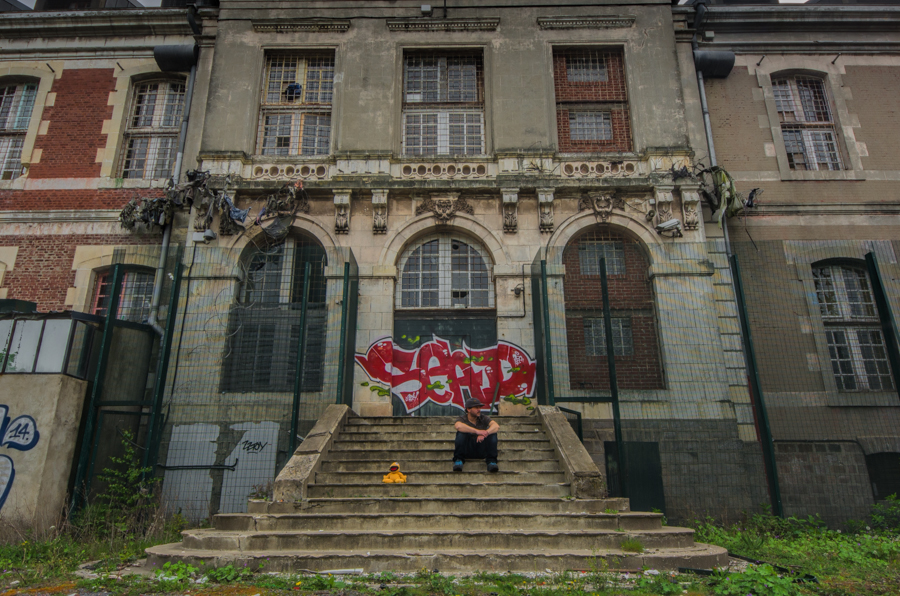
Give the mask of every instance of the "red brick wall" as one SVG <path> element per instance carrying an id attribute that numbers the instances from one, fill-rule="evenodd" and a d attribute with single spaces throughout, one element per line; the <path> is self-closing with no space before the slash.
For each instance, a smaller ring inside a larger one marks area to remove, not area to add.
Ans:
<path id="1" fill-rule="evenodd" d="M 80 245 L 129 245 L 152 244 L 159 242 L 158 236 L 134 235 L 34 235 L 30 236 L 0 236 L 0 246 L 19 246 L 14 269 L 6 274 L 2 286 L 8 288 L 8 298 L 37 302 L 38 310 L 44 312 L 52 310 L 61 311 L 72 307 L 64 305 L 67 291 L 74 284 L 75 274 L 72 268 L 76 247 Z"/>
<path id="2" fill-rule="evenodd" d="M 118 209 L 122 207 L 132 198 L 151 197 L 159 197 L 164 195 L 164 191 L 160 189 L 126 189 L 104 190 L 74 190 L 65 189 L 61 190 L 0 190 L 0 211 L 43 210 L 65 210 Z"/>
<path id="3" fill-rule="evenodd" d="M 103 121 L 112 117 L 113 107 L 108 105 L 109 92 L 115 91 L 114 69 L 65 69 L 60 77 L 54 81 L 51 91 L 56 93 L 55 105 L 44 109 L 42 119 L 51 121 L 47 133 L 37 137 L 34 148 L 42 150 L 40 162 L 30 167 L 29 178 L 90 178 L 100 176 L 101 163 L 96 163 L 97 150 L 106 146 L 108 136 L 101 133 Z"/>
<path id="4" fill-rule="evenodd" d="M 557 105 L 557 118 L 559 151 L 564 153 L 581 152 L 625 152 L 632 151 L 632 142 L 623 53 L 619 50 L 598 52 L 603 55 L 607 69 L 607 81 L 583 82 L 569 81 L 567 76 L 566 57 L 580 55 L 578 51 L 559 51 L 554 53 L 554 81 Z M 608 141 L 574 141 L 570 139 L 569 122 L 569 109 L 577 105 L 581 110 L 610 111 L 612 119 L 613 138 Z M 592 54 L 599 53 L 591 50 Z"/>
<path id="5" fill-rule="evenodd" d="M 589 231 L 575 239 L 567 246 L 563 259 L 566 269 L 566 276 L 564 281 L 569 364 L 571 389 L 609 389 L 608 363 L 605 356 L 588 356 L 585 346 L 583 318 L 602 317 L 603 302 L 600 275 L 582 275 L 578 247 L 581 241 L 619 241 L 623 244 L 626 273 L 608 276 L 610 306 L 613 316 L 630 316 L 634 349 L 632 356 L 616 356 L 616 367 L 619 387 L 623 389 L 655 389 L 664 387 L 655 320 L 653 293 L 647 273 L 649 265 L 636 240 L 603 231 Z"/>

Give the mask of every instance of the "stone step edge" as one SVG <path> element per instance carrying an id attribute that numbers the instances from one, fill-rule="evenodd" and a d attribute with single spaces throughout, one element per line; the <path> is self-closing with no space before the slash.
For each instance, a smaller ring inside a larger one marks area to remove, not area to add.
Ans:
<path id="1" fill-rule="evenodd" d="M 368 496 L 366 497 L 314 497 L 301 502 L 277 502 L 254 499 L 248 500 L 248 508 L 260 509 L 265 508 L 267 514 L 269 509 L 284 509 L 313 508 L 323 505 L 359 505 L 365 503 L 381 502 L 386 503 L 426 503 L 462 505 L 471 503 L 474 507 L 480 504 L 491 503 L 513 504 L 520 503 L 537 507 L 563 502 L 576 506 L 612 508 L 618 507 L 617 511 L 624 512 L 630 511 L 630 505 L 627 498 L 613 497 L 602 499 L 575 499 L 563 497 L 548 497 L 544 496 L 532 497 L 439 497 L 432 496 L 412 497 Z M 256 511 L 252 513 L 264 513 Z"/>
<path id="2" fill-rule="evenodd" d="M 680 567 L 707 568 L 727 565 L 729 558 L 726 548 L 696 542 L 692 547 L 656 548 L 637 554 L 614 549 L 516 550 L 489 550 L 409 549 L 358 551 L 300 551 L 294 550 L 238 551 L 186 550 L 181 542 L 146 548 L 149 569 L 160 568 L 165 561 L 173 559 L 186 559 L 192 563 L 211 562 L 216 566 L 224 566 L 230 563 L 245 562 L 252 570 L 258 563 L 303 562 L 303 568 L 287 565 L 297 571 L 319 566 L 321 571 L 346 567 L 346 559 L 357 561 L 353 566 L 362 566 L 367 573 L 377 572 L 371 565 L 378 566 L 382 570 L 407 568 L 402 563 L 412 563 L 410 570 L 422 568 L 422 562 L 414 559 L 426 557 L 430 560 L 425 567 L 459 572 L 467 570 L 485 570 L 518 571 L 540 569 L 591 571 L 597 558 L 614 560 L 610 568 L 629 569 L 653 568 L 658 569 L 676 569 Z M 583 563 L 584 567 L 578 569 L 571 566 L 559 567 L 559 561 Z M 471 559 L 472 564 L 466 564 L 466 558 Z"/>
<path id="3" fill-rule="evenodd" d="M 620 535 L 625 536 L 694 535 L 695 529 L 669 526 L 656 529 L 636 529 L 623 531 L 616 529 L 566 530 L 493 530 L 489 531 L 429 530 L 339 530 L 332 531 L 316 530 L 305 531 L 301 530 L 218 530 L 214 528 L 200 528 L 185 530 L 180 534 L 202 538 L 206 536 L 233 537 L 248 536 L 302 536 L 339 537 L 356 536 L 360 537 L 377 536 L 389 537 L 402 536 L 470 536 L 475 537 L 504 535 L 517 536 L 597 536 Z"/>
<path id="4" fill-rule="evenodd" d="M 257 518 L 320 519 L 332 517 L 351 519 L 359 518 L 366 519 L 401 518 L 430 518 L 436 516 L 471 517 L 482 516 L 496 517 L 500 514 L 491 513 L 351 513 L 251 513 L 224 513 L 216 514 L 215 518 L 239 518 L 246 517 Z M 518 512 L 501 514 L 506 518 L 532 518 L 536 517 L 557 518 L 576 518 L 589 517 L 612 518 L 624 517 L 633 518 L 663 518 L 663 513 L 620 511 L 616 513 L 597 512 L 544 512 L 524 513 Z M 401 499 L 406 502 L 411 501 L 410 497 Z"/>

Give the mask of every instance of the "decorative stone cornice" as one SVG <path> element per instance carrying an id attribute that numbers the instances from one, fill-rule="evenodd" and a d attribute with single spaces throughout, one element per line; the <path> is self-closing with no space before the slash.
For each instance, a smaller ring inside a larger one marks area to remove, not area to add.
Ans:
<path id="1" fill-rule="evenodd" d="M 253 19 L 252 24 L 255 31 L 260 32 L 344 32 L 350 28 L 351 21 L 347 19 Z"/>
<path id="2" fill-rule="evenodd" d="M 142 10 L 138 9 L 120 10 L 41 12 L 12 12 L 0 13 L 0 38 L 28 38 L 79 37 L 136 37 L 150 35 L 191 35 L 192 32 L 186 18 L 184 8 Z"/>
<path id="3" fill-rule="evenodd" d="M 460 18 L 440 19 L 422 18 L 400 19 L 391 19 L 387 20 L 388 31 L 496 31 L 500 21 L 500 17 L 488 17 L 486 18 Z"/>
<path id="4" fill-rule="evenodd" d="M 635 15 L 613 15 L 609 16 L 572 16 L 550 17 L 537 17 L 537 23 L 541 29 L 598 29 L 621 28 L 629 28 L 633 26 L 635 21 Z"/>
<path id="5" fill-rule="evenodd" d="M 458 193 L 446 193 L 438 195 L 434 195 L 418 205 L 415 212 L 417 216 L 427 212 L 433 213 L 436 224 L 446 224 L 458 213 L 466 213 L 470 215 L 474 215 L 474 208 L 467 201 L 465 197 L 460 197 Z"/>

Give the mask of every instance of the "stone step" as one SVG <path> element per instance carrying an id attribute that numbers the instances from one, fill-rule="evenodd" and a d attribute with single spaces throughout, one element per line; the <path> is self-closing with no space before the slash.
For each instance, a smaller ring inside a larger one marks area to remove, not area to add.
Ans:
<path id="1" fill-rule="evenodd" d="M 423 531 L 438 528 L 442 531 L 454 531 L 463 532 L 476 528 L 489 528 L 494 531 L 511 531 L 518 530 L 570 532 L 584 530 L 616 530 L 633 531 L 661 529 L 662 514 L 649 513 L 598 514 L 540 513 L 510 513 L 500 516 L 488 513 L 435 514 L 430 513 L 408 514 L 352 513 L 340 514 L 306 513 L 282 515 L 219 514 L 214 517 L 213 524 L 216 530 L 232 532 L 261 532 L 324 531 L 328 532 L 349 531 Z"/>
<path id="2" fill-rule="evenodd" d="M 680 567 L 707 569 L 728 565 L 727 550 L 717 546 L 698 544 L 688 548 L 657 550 L 636 554 L 614 549 L 554 549 L 490 550 L 460 549 L 446 550 L 430 549 L 395 550 L 359 549 L 353 552 L 319 550 L 306 552 L 288 551 L 245 551 L 187 550 L 182 543 L 155 546 L 147 549 L 149 569 L 161 568 L 165 562 L 177 560 L 200 567 L 204 565 L 245 567 L 256 570 L 262 563 L 266 572 L 295 572 L 306 569 L 320 571 L 361 567 L 367 574 L 385 571 L 412 572 L 424 569 L 437 569 L 446 573 L 479 571 L 492 572 L 525 572 L 549 569 L 555 572 L 574 570 L 590 571 L 601 568 L 639 570 L 644 567 L 663 570 L 676 570 Z"/>
<path id="3" fill-rule="evenodd" d="M 393 449 L 389 450 L 380 448 L 367 451 L 351 449 L 337 449 L 333 447 L 326 457 L 326 461 L 370 461 L 387 462 L 402 461 L 406 462 L 429 461 L 443 461 L 448 462 L 452 461 L 453 448 L 452 443 L 447 443 L 448 447 L 439 449 L 410 449 L 408 444 L 401 449 Z M 549 446 L 545 447 L 522 449 L 506 449 L 502 440 L 498 451 L 499 461 L 550 461 L 559 462 L 554 449 Z"/>
<path id="4" fill-rule="evenodd" d="M 406 423 L 382 424 L 346 424 L 342 427 L 341 432 L 348 433 L 385 432 L 407 431 L 412 432 L 430 432 L 444 430 L 454 431 L 455 420 L 446 423 L 436 424 L 411 421 Z M 543 431 L 542 425 L 537 422 L 511 422 L 501 418 L 494 418 L 501 427 L 501 431 L 526 432 Z"/>
<path id="5" fill-rule="evenodd" d="M 308 486 L 308 498 L 383 497 L 400 497 L 405 496 L 418 498 L 443 496 L 452 497 L 565 497 L 571 495 L 569 484 L 555 484 L 547 485 L 540 483 L 468 483 L 458 482 L 453 484 L 439 485 L 394 484 L 373 483 L 357 484 L 342 483 L 338 484 L 316 484 Z"/>
<path id="6" fill-rule="evenodd" d="M 452 439 L 427 439 L 411 441 L 399 440 L 361 441 L 349 438 L 345 435 L 337 435 L 332 445 L 332 450 L 366 451 L 371 450 L 442 450 L 448 450 L 452 454 L 454 443 Z M 501 437 L 499 443 L 505 450 L 526 450 L 536 447 L 547 448 L 551 446 L 550 440 L 543 433 L 540 439 L 506 439 Z"/>
<path id="7" fill-rule="evenodd" d="M 402 416 L 400 417 L 351 417 L 346 420 L 345 427 L 356 426 L 382 426 L 416 424 L 429 425 L 453 425 L 459 416 L 433 416 L 429 417 L 409 416 Z M 495 415 L 491 417 L 497 420 L 499 424 L 534 424 L 541 425 L 536 415 L 520 417 L 514 416 L 508 416 L 500 417 Z"/>
<path id="8" fill-rule="evenodd" d="M 565 474 L 559 470 L 548 472 L 526 472 L 510 471 L 503 469 L 495 473 L 487 473 L 485 462 L 468 462 L 464 467 L 464 472 L 454 472 L 448 468 L 443 471 L 412 473 L 408 475 L 405 485 L 409 486 L 418 485 L 440 485 L 481 482 L 489 485 L 506 483 L 547 484 L 557 484 L 566 482 Z M 327 473 L 317 472 L 315 476 L 314 484 L 383 484 L 383 477 L 386 472 L 347 472 Z"/>
<path id="9" fill-rule="evenodd" d="M 255 551 L 278 550 L 316 550 L 461 549 L 526 549 L 531 550 L 569 548 L 576 549 L 618 549 L 625 539 L 638 539 L 645 548 L 687 548 L 693 546 L 693 530 L 686 528 L 667 528 L 624 532 L 614 530 L 538 531 L 485 530 L 481 531 L 389 531 L 320 531 L 250 532 L 228 532 L 211 529 L 191 529 L 182 532 L 182 543 L 186 549 Z"/>
<path id="10" fill-rule="evenodd" d="M 451 470 L 452 463 L 445 452 L 442 458 L 430 460 L 409 460 L 402 458 L 363 461 L 345 460 L 331 461 L 327 460 L 320 466 L 320 473 L 353 472 L 357 473 L 366 472 L 377 472 L 383 475 L 388 473 L 388 468 L 391 462 L 399 463 L 401 472 L 405 474 L 413 474 L 425 472 L 446 472 Z M 555 460 L 504 460 L 500 461 L 502 470 L 520 472 L 560 472 L 560 464 Z M 482 462 L 466 462 L 463 470 L 467 471 L 483 468 Z"/>
<path id="11" fill-rule="evenodd" d="M 506 497 L 467 497 L 403 497 L 317 498 L 310 499 L 303 503 L 273 502 L 251 500 L 248 504 L 248 514 L 273 514 L 318 513 L 324 514 L 364 512 L 370 514 L 412 513 L 417 514 L 447 514 L 476 512 L 484 514 L 601 513 L 610 510 L 629 512 L 629 500 L 622 498 L 594 499 L 575 499 L 563 497 L 540 497 L 524 498 L 516 496 Z"/>
<path id="12" fill-rule="evenodd" d="M 413 431 L 403 428 L 403 429 L 374 432 L 342 432 L 337 436 L 337 440 L 368 441 L 413 441 L 430 440 L 453 441 L 457 433 L 452 428 L 431 430 Z M 537 429 L 526 431 L 512 431 L 501 428 L 498 437 L 501 442 L 512 440 L 526 441 L 537 440 L 545 440 L 546 436 L 542 429 Z"/>

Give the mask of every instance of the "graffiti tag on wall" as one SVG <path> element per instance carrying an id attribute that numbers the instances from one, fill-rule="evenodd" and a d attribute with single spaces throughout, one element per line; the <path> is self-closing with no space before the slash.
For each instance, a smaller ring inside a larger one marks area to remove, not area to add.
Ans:
<path id="1" fill-rule="evenodd" d="M 471 349 L 463 343 L 461 349 L 452 349 L 449 342 L 434 335 L 433 339 L 413 350 L 401 349 L 389 336 L 371 344 L 365 354 L 356 354 L 355 359 L 373 382 L 385 384 L 402 402 L 407 412 L 414 411 L 430 401 L 439 405 L 450 405 L 463 409 L 467 393 L 487 406 L 491 404 L 499 383 L 499 398 L 512 396 L 518 398 L 533 396 L 536 382 L 536 364 L 522 348 L 504 341 L 484 349 Z"/>
<path id="2" fill-rule="evenodd" d="M 31 416 L 21 415 L 11 421 L 8 415 L 9 408 L 5 405 L 0 405 L 0 443 L 0 447 L 6 447 L 20 451 L 28 451 L 36 446 L 40 438 L 35 421 Z M 0 455 L 0 510 L 4 506 L 13 484 L 15 477 L 15 469 L 13 459 L 6 455 Z"/>

